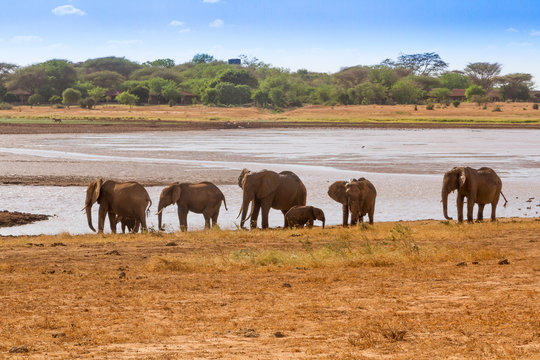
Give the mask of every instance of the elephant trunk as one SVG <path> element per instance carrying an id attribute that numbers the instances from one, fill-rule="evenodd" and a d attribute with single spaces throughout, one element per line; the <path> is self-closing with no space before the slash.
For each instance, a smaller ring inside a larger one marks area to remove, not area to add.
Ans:
<path id="1" fill-rule="evenodd" d="M 92 224 L 92 219 L 91 210 L 92 206 L 91 204 L 87 204 L 87 206 L 85 207 L 88 224 L 89 228 L 94 232 L 96 232 L 96 231 Z"/>
<path id="2" fill-rule="evenodd" d="M 158 205 L 158 209 L 157 213 L 158 217 L 158 230 L 162 230 L 162 216 L 164 208 L 169 204 L 165 204 L 165 203 L 161 198 L 160 201 Z"/>
<path id="3" fill-rule="evenodd" d="M 441 195 L 442 196 L 443 212 L 445 219 L 450 220 L 452 220 L 452 217 L 449 217 L 448 214 L 448 192 L 446 188 L 447 187 L 443 187 Z"/>
<path id="4" fill-rule="evenodd" d="M 325 219 L 323 219 L 322 222 L 322 227 L 324 230 L 325 226 Z"/>
<path id="5" fill-rule="evenodd" d="M 250 196 L 248 195 L 246 191 L 244 191 L 243 198 L 242 207 L 239 213 L 239 216 L 241 213 L 241 218 L 240 227 L 244 229 L 244 224 L 247 219 L 247 213 L 249 205 L 250 204 L 252 200 Z M 251 212 L 253 212 L 253 204 L 252 207 Z M 251 218 L 251 213 L 250 216 Z"/>

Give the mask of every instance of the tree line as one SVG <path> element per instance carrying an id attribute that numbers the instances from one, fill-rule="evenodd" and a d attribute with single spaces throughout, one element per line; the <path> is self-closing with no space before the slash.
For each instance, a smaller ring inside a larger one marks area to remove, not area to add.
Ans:
<path id="1" fill-rule="evenodd" d="M 221 61 L 208 54 L 196 54 L 190 62 L 177 64 L 171 59 L 158 59 L 140 64 L 121 57 L 107 57 L 91 59 L 78 63 L 57 59 L 24 67 L 8 63 L 0 63 L 0 102 L 15 103 L 21 101 L 20 93 L 24 94 L 29 104 L 63 104 L 68 106 L 78 104 L 84 107 L 93 107 L 96 103 L 115 100 L 129 105 L 152 103 L 174 105 L 180 103 L 198 102 L 210 105 L 237 105 L 254 104 L 261 107 L 279 108 L 301 106 L 305 104 L 342 105 L 365 104 L 416 104 L 434 102 L 448 102 L 451 89 L 467 89 L 466 94 L 467 99 L 478 102 L 487 101 L 486 91 L 497 89 L 500 100 L 521 101 L 531 101 L 532 75 L 525 73 L 517 73 L 501 75 L 502 65 L 498 63 L 478 62 L 469 64 L 462 70 L 448 71 L 448 64 L 435 53 L 401 55 L 396 60 L 386 59 L 377 65 L 369 66 L 360 65 L 344 68 L 333 74 L 314 72 L 303 69 L 295 71 L 272 66 L 257 59 L 241 55 L 241 65 Z"/>

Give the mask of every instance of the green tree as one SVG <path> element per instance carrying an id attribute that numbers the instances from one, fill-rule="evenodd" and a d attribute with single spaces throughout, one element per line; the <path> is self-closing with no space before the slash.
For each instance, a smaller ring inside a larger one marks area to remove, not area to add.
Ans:
<path id="1" fill-rule="evenodd" d="M 15 71 L 18 67 L 17 65 L 9 63 L 0 62 L 0 84 L 2 84 L 6 78 L 10 75 L 15 72 Z"/>
<path id="2" fill-rule="evenodd" d="M 432 53 L 412 54 L 405 54 L 398 57 L 397 63 L 395 63 L 395 67 L 400 67 L 406 69 L 410 71 L 415 75 L 422 76 L 433 76 L 438 74 L 445 70 L 448 66 L 448 64 L 442 60 L 438 54 L 431 52 Z"/>
<path id="3" fill-rule="evenodd" d="M 499 77 L 495 80 L 502 85 L 500 90 L 501 94 L 504 99 L 509 100 L 518 101 L 516 100 L 524 101 L 529 100 L 530 96 L 530 91 L 533 85 L 532 81 L 532 75 L 527 73 L 514 73 Z"/>
<path id="4" fill-rule="evenodd" d="M 362 66 L 354 66 L 342 69 L 337 73 L 332 76 L 334 78 L 337 85 L 342 88 L 347 89 L 354 87 L 359 84 L 367 80 L 370 72 L 373 70 L 368 67 Z"/>
<path id="5" fill-rule="evenodd" d="M 390 89 L 399 79 L 399 77 L 393 69 L 387 66 L 379 65 L 374 66 L 369 70 L 368 78 L 371 82 L 376 83 L 383 85 L 386 89 Z"/>
<path id="6" fill-rule="evenodd" d="M 500 74 L 502 65 L 498 63 L 476 62 L 478 63 L 470 63 L 466 66 L 464 70 L 466 74 L 474 84 L 479 86 L 485 89 L 491 89 L 495 81 L 495 78 Z"/>
<path id="7" fill-rule="evenodd" d="M 78 103 L 81 98 L 81 92 L 75 89 L 71 88 L 68 88 L 63 91 L 62 96 L 62 103 L 68 107 L 69 109 L 70 105 L 72 105 Z"/>
<path id="8" fill-rule="evenodd" d="M 386 101 L 386 91 L 385 87 L 381 84 L 368 82 L 364 82 L 355 88 L 355 93 L 357 97 L 357 104 L 384 104 Z"/>
<path id="9" fill-rule="evenodd" d="M 107 90 L 101 87 L 96 87 L 88 91 L 88 96 L 92 99 L 93 99 L 95 103 L 97 103 L 101 101 L 105 98 L 106 91 Z"/>
<path id="10" fill-rule="evenodd" d="M 230 68 L 225 70 L 218 75 L 216 81 L 221 82 L 226 82 L 231 83 L 237 85 L 247 85 L 254 88 L 258 86 L 258 80 L 249 72 L 243 69 Z"/>
<path id="11" fill-rule="evenodd" d="M 266 107 L 268 104 L 269 97 L 267 92 L 266 92 L 262 90 L 257 90 L 253 93 L 252 98 L 255 102 L 257 106 L 262 107 Z"/>
<path id="12" fill-rule="evenodd" d="M 415 83 L 408 79 L 401 79 L 393 86 L 391 90 L 393 98 L 395 101 L 401 104 L 413 104 L 417 103 L 424 97 L 425 93 L 423 90 L 418 87 Z"/>
<path id="13" fill-rule="evenodd" d="M 92 59 L 86 61 L 81 64 L 81 67 L 84 73 L 88 74 L 96 72 L 109 71 L 117 73 L 121 75 L 126 78 L 134 71 L 140 68 L 142 66 L 123 57 L 113 57 L 107 57 Z M 108 87 L 97 84 L 97 86 Z"/>
<path id="14" fill-rule="evenodd" d="M 143 66 L 157 67 L 162 68 L 171 68 L 175 66 L 175 61 L 169 58 L 165 58 L 163 59 L 157 59 L 153 61 L 148 61 L 143 63 Z"/>
<path id="15" fill-rule="evenodd" d="M 53 59 L 45 62 L 41 64 L 43 67 L 48 77 L 48 84 L 52 90 L 52 94 L 61 94 L 66 88 L 73 87 L 77 79 L 77 74 L 75 68 L 71 62 L 64 60 Z"/>
<path id="16" fill-rule="evenodd" d="M 210 63 L 214 61 L 215 61 L 214 57 L 208 54 L 201 53 L 203 54 L 197 54 L 192 58 L 192 62 L 197 64 Z"/>
<path id="17" fill-rule="evenodd" d="M 130 93 L 126 91 L 125 91 L 121 93 L 116 97 L 116 100 L 122 104 L 126 105 L 130 105 L 130 110 L 134 104 L 135 105 L 138 101 L 139 100 L 137 96 Z"/>
<path id="18" fill-rule="evenodd" d="M 125 77 L 119 73 L 114 71 L 106 70 L 94 72 L 84 76 L 83 79 L 92 83 L 93 85 L 105 88 L 106 89 L 115 89 L 119 88 L 121 84 L 125 81 Z"/>
<path id="19" fill-rule="evenodd" d="M 472 85 L 466 89 L 465 94 L 467 100 L 472 101 L 471 98 L 476 95 L 480 96 L 484 96 L 486 94 L 486 90 L 484 90 L 481 86 L 473 84 L 474 85 Z"/>
<path id="20" fill-rule="evenodd" d="M 41 96 L 38 94 L 34 94 L 30 96 L 29 96 L 28 100 L 28 104 L 32 106 L 31 107 L 34 105 L 39 105 L 42 100 Z"/>
<path id="21" fill-rule="evenodd" d="M 269 92 L 269 99 L 273 106 L 278 107 L 284 107 L 285 105 L 284 91 L 280 88 L 271 88 Z"/>
<path id="22" fill-rule="evenodd" d="M 448 101 L 448 98 L 451 92 L 449 89 L 445 88 L 434 88 L 429 92 L 429 96 L 436 99 L 437 102 L 442 103 Z"/>
<path id="23" fill-rule="evenodd" d="M 218 93 L 216 89 L 214 88 L 207 88 L 203 93 L 201 100 L 203 103 L 207 105 L 212 104 L 217 104 Z"/>
<path id="24" fill-rule="evenodd" d="M 48 81 L 48 77 L 43 66 L 37 65 L 34 65 L 22 68 L 19 68 L 12 74 L 7 78 L 6 85 L 8 89 L 13 90 L 18 89 L 22 89 L 30 92 L 31 93 L 36 93 L 38 89 L 46 85 Z"/>
<path id="25" fill-rule="evenodd" d="M 164 85 L 162 89 L 162 95 L 165 99 L 167 101 L 171 101 L 171 100 L 175 103 L 180 102 L 181 98 L 181 94 L 179 89 L 177 85 L 173 82 L 168 80 L 167 84 Z"/>
<path id="26" fill-rule="evenodd" d="M 447 72 L 439 77 L 440 84 L 442 88 L 453 89 L 465 89 L 469 87 L 471 83 L 468 77 L 460 73 L 454 72 Z"/>

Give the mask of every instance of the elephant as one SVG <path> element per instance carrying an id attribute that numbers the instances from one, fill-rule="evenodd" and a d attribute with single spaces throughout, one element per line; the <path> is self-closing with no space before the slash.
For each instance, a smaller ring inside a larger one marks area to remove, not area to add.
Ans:
<path id="1" fill-rule="evenodd" d="M 187 231 L 187 216 L 189 211 L 203 214 L 205 221 L 205 228 L 208 229 L 216 224 L 218 217 L 222 201 L 227 211 L 225 197 L 219 188 L 211 182 L 202 182 L 200 183 L 175 183 L 170 185 L 162 190 L 158 206 L 158 228 L 162 231 L 162 215 L 164 208 L 171 204 L 176 203 L 178 207 L 178 215 L 181 231 Z"/>
<path id="2" fill-rule="evenodd" d="M 491 221 L 496 221 L 496 208 L 501 194 L 505 200 L 505 208 L 507 201 L 502 191 L 502 181 L 493 169 L 486 167 L 475 169 L 468 167 L 455 167 L 445 173 L 443 180 L 441 195 L 442 199 L 444 217 L 448 220 L 453 219 L 448 216 L 447 206 L 448 194 L 457 189 L 457 210 L 459 223 L 463 223 L 463 212 L 464 198 L 467 197 L 467 222 L 473 223 L 473 213 L 474 203 L 478 204 L 478 212 L 477 221 L 483 221 L 483 209 L 486 204 L 491 204 Z"/>
<path id="3" fill-rule="evenodd" d="M 137 233 L 139 230 L 140 224 L 135 218 L 127 217 L 122 217 L 117 215 L 116 219 L 116 223 L 120 222 L 121 224 L 122 233 L 123 233 L 127 232 L 125 231 L 127 228 L 128 232 Z"/>
<path id="4" fill-rule="evenodd" d="M 343 227 L 348 226 L 349 211 L 351 217 L 350 221 L 351 225 L 355 225 L 358 221 L 363 222 L 363 216 L 368 214 L 369 218 L 369 223 L 373 225 L 375 204 L 377 193 L 373 184 L 368 180 L 362 177 L 358 179 L 351 179 L 349 182 L 345 181 L 337 181 L 330 185 L 328 192 L 328 195 L 334 200 L 342 204 L 343 208 L 342 212 L 343 216 Z"/>
<path id="5" fill-rule="evenodd" d="M 262 170 L 258 172 L 251 172 L 247 169 L 243 169 L 238 179 L 238 184 L 243 190 L 243 197 L 242 206 L 237 217 L 241 217 L 240 227 L 244 229 L 244 224 L 247 219 L 247 215 L 249 204 L 252 203 L 250 218 L 250 229 L 256 229 L 259 212 L 262 212 L 262 229 L 268 229 L 268 216 L 270 208 L 281 210 L 284 216 L 284 229 L 289 225 L 285 215 L 294 205 L 305 205 L 307 194 L 305 186 L 297 175 L 289 171 L 284 171 L 279 173 L 269 170 Z"/>
<path id="6" fill-rule="evenodd" d="M 96 231 L 92 224 L 91 208 L 96 201 L 99 205 L 98 222 L 98 233 L 103 233 L 105 217 L 109 216 L 110 225 L 112 233 L 116 233 L 116 226 L 117 216 L 124 218 L 133 218 L 141 224 L 143 230 L 147 231 L 146 218 L 146 214 L 152 203 L 150 198 L 145 188 L 137 182 L 118 182 L 110 180 L 97 179 L 88 186 L 84 210 L 86 210 L 88 225 L 92 231 Z"/>
<path id="7" fill-rule="evenodd" d="M 285 217 L 287 221 L 290 228 L 298 227 L 304 227 L 306 224 L 309 229 L 313 227 L 314 220 L 322 221 L 322 227 L 324 230 L 325 224 L 325 216 L 323 211 L 319 208 L 311 206 L 307 206 L 295 205 L 286 213 Z"/>

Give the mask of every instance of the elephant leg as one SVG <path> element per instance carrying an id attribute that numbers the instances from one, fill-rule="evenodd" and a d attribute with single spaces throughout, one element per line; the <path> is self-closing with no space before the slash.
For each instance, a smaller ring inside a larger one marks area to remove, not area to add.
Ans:
<path id="1" fill-rule="evenodd" d="M 491 203 L 491 220 L 492 222 L 496 221 L 496 211 L 498 200 L 497 198 L 497 201 Z"/>
<path id="2" fill-rule="evenodd" d="M 258 217 L 261 207 L 261 202 L 258 200 L 254 200 L 252 206 L 253 206 L 251 219 L 250 220 L 250 228 L 252 229 L 256 229 L 257 227 Z"/>
<path id="3" fill-rule="evenodd" d="M 178 206 L 178 214 L 180 226 L 180 230 L 183 232 L 187 231 L 187 220 L 188 210 L 187 206 Z"/>
<path id="4" fill-rule="evenodd" d="M 368 213 L 369 220 L 369 224 L 373 225 L 374 217 L 374 207 L 373 205 Z"/>
<path id="5" fill-rule="evenodd" d="M 287 211 L 282 210 L 282 211 L 284 218 L 284 224 L 283 228 L 285 229 L 285 228 L 289 227 L 289 222 L 287 218 L 285 216 L 287 212 Z"/>
<path id="6" fill-rule="evenodd" d="M 205 229 L 210 229 L 210 224 L 211 218 L 209 214 L 205 212 L 203 212 L 203 216 L 205 221 Z"/>
<path id="7" fill-rule="evenodd" d="M 343 222 L 342 220 L 343 227 L 347 227 L 348 225 L 348 221 L 349 215 L 348 206 L 347 204 L 343 204 L 342 212 L 342 216 Z"/>
<path id="8" fill-rule="evenodd" d="M 458 223 L 462 223 L 463 221 L 463 210 L 464 200 L 464 196 L 458 194 L 457 199 L 457 207 L 458 219 Z"/>
<path id="9" fill-rule="evenodd" d="M 212 222 L 211 225 L 212 229 L 217 223 L 217 221 L 219 214 L 219 208 L 218 208 L 211 217 Z"/>
<path id="10" fill-rule="evenodd" d="M 116 234 L 116 227 L 117 223 L 116 219 L 116 215 L 114 212 L 110 211 L 108 211 L 107 214 L 109 218 L 109 220 L 111 231 L 114 234 Z"/>
<path id="11" fill-rule="evenodd" d="M 307 224 L 306 222 L 307 228 L 312 228 L 314 223 L 314 219 L 313 218 L 309 218 L 311 219 L 308 219 Z"/>
<path id="12" fill-rule="evenodd" d="M 475 200 L 467 198 L 467 222 L 469 223 L 473 223 L 473 215 Z"/>
<path id="13" fill-rule="evenodd" d="M 478 204 L 478 208 L 477 221 L 483 221 L 483 216 L 484 206 L 486 205 L 482 204 Z"/>
<path id="14" fill-rule="evenodd" d="M 105 206 L 101 206 L 99 207 L 98 216 L 98 233 L 103 233 L 104 231 L 104 226 L 105 218 L 107 214 L 107 209 Z"/>
<path id="15" fill-rule="evenodd" d="M 261 225 L 262 229 L 266 229 L 269 227 L 269 223 L 268 219 L 269 213 L 271 206 L 271 201 L 263 201 L 265 202 L 261 202 L 262 223 Z"/>
<path id="16" fill-rule="evenodd" d="M 148 231 L 146 220 L 146 213 L 143 209 L 143 211 L 140 217 L 141 232 L 143 232 L 143 233 Z M 138 229 L 137 231 L 134 232 L 138 232 Z"/>

